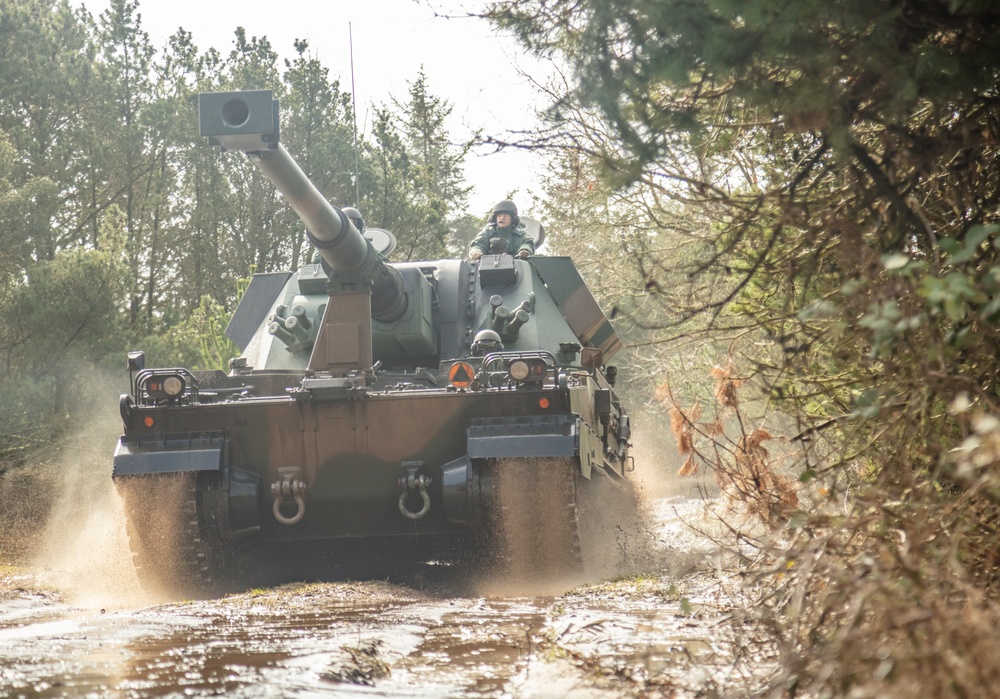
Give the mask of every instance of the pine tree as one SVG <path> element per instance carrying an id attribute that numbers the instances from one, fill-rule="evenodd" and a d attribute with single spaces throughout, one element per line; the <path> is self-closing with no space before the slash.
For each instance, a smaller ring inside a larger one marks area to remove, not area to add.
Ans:
<path id="1" fill-rule="evenodd" d="M 409 86 L 409 98 L 405 105 L 394 99 L 395 111 L 384 107 L 377 111 L 373 132 L 376 142 L 375 160 L 379 164 L 380 192 L 375 201 L 381 224 L 394 231 L 400 241 L 396 256 L 402 259 L 435 259 L 455 253 L 453 240 L 458 231 L 459 221 L 465 213 L 470 186 L 465 185 L 462 162 L 472 145 L 471 141 L 456 145 L 451 140 L 446 123 L 452 109 L 451 105 L 429 92 L 423 69 Z M 402 129 L 396 126 L 401 113 Z"/>
<path id="2" fill-rule="evenodd" d="M 85 169 L 88 152 L 81 141 L 86 130 L 84 119 L 90 112 L 90 86 L 94 76 L 86 25 L 68 4 L 54 0 L 0 0 L 0 116 L 0 130 L 5 131 L 17 157 L 9 176 L 12 184 L 32 198 L 33 204 L 22 229 L 23 241 L 19 247 L 26 270 L 33 260 L 52 260 L 58 250 L 76 240 L 84 216 L 78 207 L 82 197 L 75 175 Z"/>

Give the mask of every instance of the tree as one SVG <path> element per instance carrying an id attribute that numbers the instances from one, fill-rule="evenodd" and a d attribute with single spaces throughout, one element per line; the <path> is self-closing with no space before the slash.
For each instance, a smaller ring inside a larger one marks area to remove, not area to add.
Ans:
<path id="1" fill-rule="evenodd" d="M 112 0 L 110 7 L 100 16 L 94 42 L 99 48 L 97 65 L 103 92 L 99 94 L 97 108 L 89 122 L 94 128 L 89 146 L 92 157 L 88 174 L 91 205 L 90 217 L 96 222 L 103 207 L 113 202 L 119 204 L 124 216 L 126 247 L 130 267 L 129 320 L 131 327 L 152 323 L 161 260 L 159 256 L 161 246 L 164 197 L 168 187 L 163 134 L 165 123 L 152 119 L 154 98 L 152 76 L 153 49 L 146 34 L 142 29 L 137 0 Z"/>
<path id="2" fill-rule="evenodd" d="M 377 110 L 372 132 L 376 142 L 371 154 L 376 163 L 377 183 L 374 202 L 375 220 L 396 233 L 400 245 L 395 255 L 404 260 L 441 258 L 455 252 L 452 240 L 459 233 L 459 219 L 465 214 L 470 187 L 464 184 L 462 162 L 472 145 L 472 141 L 455 146 L 450 140 L 446 125 L 452 106 L 429 92 L 426 77 L 421 69 L 416 79 L 409 83 L 409 99 L 405 105 L 394 99 L 395 110 L 384 107 Z M 403 114 L 401 129 L 396 126 Z"/>
<path id="3" fill-rule="evenodd" d="M 759 0 L 740 2 L 514 0 L 494 3 L 490 16 L 530 48 L 568 65 L 574 81 L 549 112 L 553 133 L 581 146 L 616 190 L 658 192 L 701 213 L 695 257 L 636 256 L 659 289 L 667 288 L 673 274 L 711 279 L 723 285 L 701 303 L 710 327 L 728 327 L 769 346 L 744 357 L 769 395 L 792 413 L 803 452 L 799 475 L 807 481 L 825 472 L 830 493 L 849 482 L 848 512 L 830 500 L 803 514 L 793 559 L 825 561 L 786 587 L 795 617 L 784 639 L 792 651 L 781 684 L 790 691 L 849 693 L 861 681 L 938 695 L 989 692 L 987 680 L 915 661 L 937 643 L 959 654 L 978 652 L 961 635 L 964 604 L 997 619 L 996 593 L 1000 500 L 998 345 L 1000 197 L 1000 106 L 995 89 L 1000 77 L 1000 13 L 993 3 L 902 0 L 782 3 Z M 881 622 L 933 607 L 939 611 L 902 633 Z M 881 677 L 869 659 L 880 655 L 893 661 L 893 677 Z M 691 306 L 677 314 L 665 307 L 663 319 L 682 322 Z M 608 138 L 588 139 L 596 123 Z M 822 585 L 832 594 L 813 594 Z"/>
<path id="4" fill-rule="evenodd" d="M 12 179 L 18 159 L 14 148 L 4 131 L 0 130 L 0 303 L 6 298 L 11 288 L 19 282 L 23 268 L 23 259 L 20 253 L 22 242 L 19 238 L 31 207 L 34 188 L 30 185 L 15 186 Z"/>
<path id="5" fill-rule="evenodd" d="M 415 214 L 415 201 L 416 197 L 410 156 L 395 124 L 396 118 L 392 111 L 383 107 L 376 109 L 372 129 L 373 144 L 365 144 L 366 157 L 374 163 L 374 186 L 370 201 L 366 209 L 371 220 L 378 221 L 382 227 L 392 230 L 399 240 L 417 240 L 422 233 L 420 223 Z"/>
<path id="6" fill-rule="evenodd" d="M 0 402 L 0 453 L 34 447 L 43 442 L 50 443 L 67 428 L 69 411 L 74 405 L 92 405 L 97 398 L 94 393 L 95 382 L 80 378 L 96 376 L 95 368 L 104 365 L 113 353 L 118 357 L 122 315 L 119 310 L 123 282 L 128 278 L 120 262 L 120 251 L 78 249 L 58 252 L 53 259 L 40 262 L 33 267 L 31 283 L 14 286 L 0 302 Z"/>
<path id="7" fill-rule="evenodd" d="M 75 14 L 66 1 L 42 0 L 3 0 L 0 4 L 0 62 L 5 67 L 0 73 L 0 129 L 6 132 L 17 155 L 17 161 L 9 175 L 13 186 L 30 191 L 34 203 L 25 213 L 20 251 L 25 269 L 35 260 L 52 260 L 59 249 L 77 238 L 81 223 L 79 183 L 66 175 L 83 169 L 86 149 L 82 147 L 83 117 L 87 112 L 93 68 L 88 46 L 84 11 Z"/>
<path id="8" fill-rule="evenodd" d="M 219 176 L 212 179 L 211 197 L 223 192 L 224 200 L 218 219 L 221 255 L 220 266 L 231 280 L 237 278 L 253 267 L 261 271 L 270 271 L 288 266 L 291 254 L 290 235 L 286 232 L 291 225 L 300 229 L 272 184 L 258 168 L 240 153 L 214 153 Z M 241 26 L 236 31 L 235 45 L 222 65 L 225 76 L 218 87 L 225 90 L 258 89 L 274 86 L 276 98 L 281 99 L 283 92 L 278 70 L 277 55 L 266 38 L 248 38 Z"/>
<path id="9" fill-rule="evenodd" d="M 161 314 L 168 325 L 181 322 L 186 314 L 199 307 L 202 297 L 209 296 L 230 309 L 236 307 L 232 279 L 246 272 L 245 268 L 230 269 L 228 251 L 232 236 L 224 224 L 229 220 L 232 194 L 227 185 L 227 167 L 231 159 L 224 159 L 199 136 L 194 126 L 198 120 L 198 90 L 222 90 L 223 59 L 215 48 L 201 52 L 192 42 L 191 34 L 181 28 L 170 39 L 158 66 L 158 93 L 162 95 L 159 105 L 164 123 L 168 124 L 169 161 L 176 170 L 168 237 L 173 243 L 166 246 L 177 262 L 168 268 L 172 273 L 171 284 L 161 306 Z"/>
<path id="10" fill-rule="evenodd" d="M 616 186 L 665 184 L 669 195 L 716 213 L 711 255 L 688 270 L 725 269 L 730 283 L 724 295 L 705 306 L 714 314 L 738 308 L 746 326 L 761 327 L 782 346 L 785 361 L 774 381 L 810 381 L 811 361 L 834 362 L 839 353 L 859 371 L 858 380 L 888 395 L 894 390 L 883 383 L 885 356 L 865 362 L 847 348 L 825 342 L 822 321 L 801 322 L 800 311 L 835 293 L 842 318 L 856 318 L 852 336 L 870 346 L 883 307 L 901 293 L 899 274 L 879 275 L 880 259 L 891 259 L 912 274 L 904 259 L 923 266 L 936 278 L 947 277 L 953 258 L 940 240 L 965 241 L 963 268 L 990 269 L 994 247 L 981 246 L 980 231 L 996 217 L 995 158 L 975 157 L 995 151 L 997 43 L 990 32 L 997 13 L 974 4 L 959 7 L 905 2 L 873 4 L 859 1 L 828 6 L 804 1 L 778 11 L 768 2 L 741 3 L 739 7 L 675 3 L 571 3 L 510 2 L 495 4 L 493 17 L 538 52 L 558 52 L 577 77 L 570 93 L 550 110 L 552 123 L 577 139 L 583 130 L 573 117 L 580 109 L 600 119 L 610 138 L 581 149 L 601 163 L 606 179 Z M 887 330 L 894 337 L 910 336 L 921 354 L 926 346 L 920 335 L 946 337 L 990 309 L 991 289 L 949 298 L 961 308 L 948 313 L 923 281 L 907 285 L 914 306 L 901 314 L 912 319 Z M 997 391 L 992 332 L 984 332 L 972 363 L 953 366 L 937 394 L 955 395 L 969 371 L 989 377 L 980 384 L 990 402 Z M 922 357 L 912 354 L 893 368 L 911 374 L 914 387 L 925 386 L 927 368 Z M 951 446 L 928 434 L 927 455 L 933 461 Z M 858 277 L 871 288 L 867 295 L 855 295 Z M 820 423 L 832 417 L 824 411 L 808 416 Z M 835 414 L 845 407 L 841 399 L 827 406 Z M 667 278 L 652 279 L 665 289 Z"/>

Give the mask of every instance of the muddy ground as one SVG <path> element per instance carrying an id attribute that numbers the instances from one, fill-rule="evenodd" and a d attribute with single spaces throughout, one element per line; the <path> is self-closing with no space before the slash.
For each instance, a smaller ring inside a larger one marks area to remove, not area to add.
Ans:
<path id="1" fill-rule="evenodd" d="M 757 629 L 740 613 L 748 596 L 724 543 L 731 532 L 711 514 L 722 505 L 697 482 L 646 476 L 643 484 L 652 554 L 628 575 L 565 589 L 478 589 L 446 570 L 427 570 L 401 583 L 384 581 L 334 581 L 247 590 L 214 599 L 192 601 L 153 599 L 141 587 L 132 568 L 118 503 L 102 467 L 78 454 L 59 466 L 54 501 L 43 527 L 38 525 L 29 562 L 0 568 L 0 697 L 178 697 L 222 695 L 232 697 L 681 697 L 745 696 L 766 676 L 770 661 Z M 660 463 L 653 473 L 669 474 L 673 465 Z"/>

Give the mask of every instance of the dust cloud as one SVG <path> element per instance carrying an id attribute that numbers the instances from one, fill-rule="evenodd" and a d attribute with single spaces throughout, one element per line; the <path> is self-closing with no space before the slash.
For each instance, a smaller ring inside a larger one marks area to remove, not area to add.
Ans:
<path id="1" fill-rule="evenodd" d="M 681 497 L 692 499 L 702 499 L 716 495 L 719 490 L 706 470 L 697 475 L 681 477 L 677 474 L 684 460 L 679 453 L 665 411 L 656 407 L 645 407 L 632 414 L 632 432 L 630 453 L 634 459 L 635 471 L 632 475 L 641 499 L 648 503 L 662 498 Z"/>
<path id="2" fill-rule="evenodd" d="M 132 561 L 126 531 L 123 507 L 112 482 L 112 454 L 122 426 L 114 402 L 105 398 L 117 394 L 109 382 L 95 382 L 98 386 L 108 383 L 108 390 L 94 391 L 106 405 L 89 413 L 93 419 L 63 441 L 52 458 L 44 467 L 52 473 L 52 504 L 47 521 L 38 530 L 34 564 L 45 582 L 63 591 L 69 604 L 87 608 L 116 609 L 136 606 L 150 601 L 140 586 Z"/>

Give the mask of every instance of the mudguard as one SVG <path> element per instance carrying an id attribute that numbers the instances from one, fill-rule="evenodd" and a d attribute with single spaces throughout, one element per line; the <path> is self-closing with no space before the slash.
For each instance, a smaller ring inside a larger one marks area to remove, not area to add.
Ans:
<path id="1" fill-rule="evenodd" d="M 116 448 L 113 460 L 113 477 L 146 474 L 155 474 L 221 470 L 224 462 L 225 439 L 221 432 L 185 433 L 120 439 Z"/>
<path id="2" fill-rule="evenodd" d="M 472 420 L 468 429 L 468 457 L 475 459 L 484 458 L 539 457 L 573 457 L 578 453 L 579 441 L 579 421 L 575 416 L 557 415 L 486 418 Z"/>

